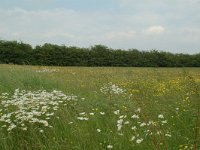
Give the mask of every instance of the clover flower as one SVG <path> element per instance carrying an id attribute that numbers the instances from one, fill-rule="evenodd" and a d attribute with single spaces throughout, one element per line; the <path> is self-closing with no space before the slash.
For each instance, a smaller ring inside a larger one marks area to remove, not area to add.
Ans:
<path id="1" fill-rule="evenodd" d="M 144 140 L 141 138 L 139 139 L 138 140 L 137 138 L 136 143 L 139 144 Z"/>
<path id="2" fill-rule="evenodd" d="M 159 114 L 158 117 L 160 119 L 164 119 L 164 118 L 163 114 Z"/>
<path id="3" fill-rule="evenodd" d="M 113 112 L 115 115 L 119 115 L 120 111 L 121 110 L 117 110 Z"/>
<path id="4" fill-rule="evenodd" d="M 112 149 L 113 147 L 113 145 L 107 145 L 108 150 L 109 149 Z"/>

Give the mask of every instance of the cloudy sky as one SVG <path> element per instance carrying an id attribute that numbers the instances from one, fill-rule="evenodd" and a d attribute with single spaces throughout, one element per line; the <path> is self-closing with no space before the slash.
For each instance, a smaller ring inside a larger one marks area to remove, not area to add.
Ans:
<path id="1" fill-rule="evenodd" d="M 48 43 L 71 45 L 83 47 L 88 47 L 97 44 L 107 45 L 108 47 L 125 49 L 134 48 L 141 50 L 148 50 L 155 49 L 173 52 L 176 53 L 200 53 L 200 0 L 0 0 L 0 40 L 20 40 L 34 45 Z"/>

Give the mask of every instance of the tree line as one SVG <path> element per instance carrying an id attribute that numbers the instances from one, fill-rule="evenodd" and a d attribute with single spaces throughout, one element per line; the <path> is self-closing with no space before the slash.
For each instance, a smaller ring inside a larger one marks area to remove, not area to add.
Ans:
<path id="1" fill-rule="evenodd" d="M 8 41 L 0 40 L 0 63 L 3 64 L 37 65 L 60 66 L 112 66 L 135 67 L 200 67 L 200 53 L 191 55 L 189 54 L 181 54 L 183 53 L 176 54 L 160 51 L 155 50 L 147 51 L 140 51 L 136 49 L 123 50 L 119 49 L 112 49 L 107 47 L 103 45 L 97 45 L 87 48 L 73 47 L 62 45 L 49 44 L 47 43 L 43 45 L 38 45 L 33 48 L 31 45 L 22 42 L 12 41 Z"/>

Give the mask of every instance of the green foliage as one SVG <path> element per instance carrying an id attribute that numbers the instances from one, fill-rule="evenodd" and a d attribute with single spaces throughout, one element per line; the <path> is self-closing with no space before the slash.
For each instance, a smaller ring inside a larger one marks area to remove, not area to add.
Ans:
<path id="1" fill-rule="evenodd" d="M 200 53 L 192 55 L 186 54 L 174 54 L 166 52 L 160 52 L 156 50 L 148 51 L 139 51 L 135 49 L 131 49 L 126 51 L 119 49 L 115 50 L 102 45 L 96 45 L 89 48 L 68 47 L 63 45 L 61 46 L 47 43 L 41 46 L 38 45 L 34 48 L 31 47 L 31 45 L 20 42 L 14 41 L 0 41 L 0 63 L 5 64 L 15 64 L 38 65 L 61 66 L 112 66 L 135 67 L 200 67 Z"/>

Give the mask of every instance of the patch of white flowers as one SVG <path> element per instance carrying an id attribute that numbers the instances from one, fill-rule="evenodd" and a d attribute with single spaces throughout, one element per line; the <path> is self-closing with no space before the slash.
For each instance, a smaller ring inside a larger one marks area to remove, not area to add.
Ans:
<path id="1" fill-rule="evenodd" d="M 58 70 L 56 69 L 50 69 L 44 68 L 46 69 L 36 70 L 36 72 L 41 73 L 49 73 L 58 72 Z"/>
<path id="2" fill-rule="evenodd" d="M 121 94 L 125 92 L 125 90 L 121 88 L 117 85 L 112 83 L 111 81 L 110 83 L 106 84 L 102 87 L 100 89 L 101 92 L 105 94 L 117 94 L 117 95 Z"/>
<path id="3" fill-rule="evenodd" d="M 33 91 L 29 91 L 16 89 L 13 95 L 9 96 L 9 94 L 5 93 L 4 93 L 0 95 L 1 99 L 0 106 L 1 104 L 0 119 L 0 125 L 5 128 L 7 128 L 7 131 L 10 131 L 16 128 L 24 130 L 27 130 L 31 123 L 32 124 L 36 124 L 40 126 L 47 127 L 52 127 L 49 123 L 49 119 L 54 115 L 61 105 L 65 105 L 67 101 L 75 100 L 78 98 L 75 96 L 68 96 L 64 94 L 64 93 L 60 91 L 54 90 L 52 92 L 48 92 L 44 90 Z"/>
<path id="4" fill-rule="evenodd" d="M 140 108 L 136 109 L 132 115 L 120 115 L 120 110 L 117 110 L 113 112 L 116 115 L 119 115 L 118 117 L 117 124 L 116 123 L 118 134 L 119 135 L 123 135 L 125 128 L 129 127 L 132 130 L 130 131 L 132 134 L 129 140 L 130 141 L 136 144 L 140 144 L 144 142 L 147 137 L 152 136 L 162 135 L 169 138 L 172 136 L 166 126 L 164 130 L 163 130 L 161 126 L 167 125 L 168 123 L 164 116 L 165 115 L 159 114 L 157 117 L 158 119 L 154 121 L 153 120 L 149 120 L 149 121 L 143 118 L 142 117 L 141 109 Z M 128 127 L 125 127 L 126 126 Z"/>

